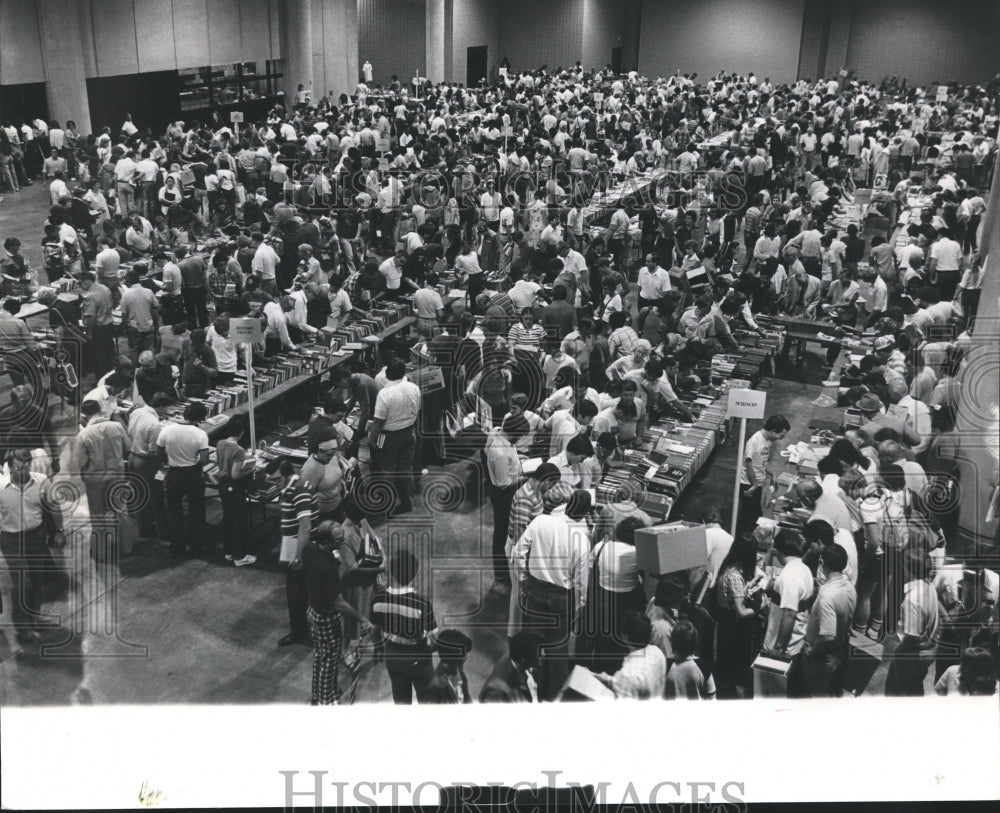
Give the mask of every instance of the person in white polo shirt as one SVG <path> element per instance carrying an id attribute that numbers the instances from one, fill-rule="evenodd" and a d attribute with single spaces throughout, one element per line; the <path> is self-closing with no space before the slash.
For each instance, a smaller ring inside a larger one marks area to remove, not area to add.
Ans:
<path id="1" fill-rule="evenodd" d="M 639 300 L 638 304 L 640 309 L 657 305 L 671 288 L 669 273 L 659 265 L 655 254 L 649 253 L 646 257 L 646 264 L 640 271 L 638 276 L 639 294 Z"/>
<path id="2" fill-rule="evenodd" d="M 398 298 L 401 292 L 401 288 L 403 273 L 403 267 L 405 263 L 406 257 L 405 251 L 397 250 L 394 256 L 383 261 L 379 267 L 379 271 L 385 279 L 386 291 L 386 298 L 390 299 L 394 299 Z"/>
<path id="3" fill-rule="evenodd" d="M 767 468 L 773 443 L 783 438 L 790 428 L 790 424 L 783 415 L 772 415 L 765 422 L 762 428 L 747 441 L 740 471 L 740 489 L 739 522 L 737 526 L 739 530 L 751 530 L 755 525 L 762 512 L 761 490 L 767 485 L 770 475 Z"/>
<path id="4" fill-rule="evenodd" d="M 206 335 L 206 342 L 215 355 L 218 373 L 214 383 L 218 386 L 224 386 L 230 384 L 234 380 L 238 365 L 238 357 L 236 345 L 229 338 L 230 323 L 228 317 L 222 316 L 216 318 Z"/>
<path id="5" fill-rule="evenodd" d="M 486 190 L 480 197 L 480 203 L 482 211 L 482 216 L 492 232 L 499 232 L 500 226 L 500 213 L 502 206 L 502 198 L 495 188 L 495 181 L 489 178 L 486 183 Z"/>
<path id="6" fill-rule="evenodd" d="M 444 306 L 442 298 L 436 289 L 439 279 L 437 274 L 431 272 L 426 275 L 424 282 L 424 287 L 414 293 L 413 300 L 413 308 L 418 321 L 418 327 L 429 337 L 435 335 L 444 313 Z"/>
<path id="7" fill-rule="evenodd" d="M 938 238 L 930 247 L 927 266 L 932 282 L 938 290 L 942 301 L 951 302 L 954 296 L 959 280 L 963 254 L 960 244 L 951 238 L 950 229 L 943 228 L 938 230 Z"/>
<path id="8" fill-rule="evenodd" d="M 802 649 L 808 616 L 807 604 L 814 594 L 814 579 L 811 571 L 801 558 L 804 547 L 804 539 L 798 531 L 785 528 L 776 533 L 772 550 L 772 561 L 780 570 L 768 592 L 771 602 L 763 646 L 765 650 L 780 656 L 795 656 Z"/>
<path id="9" fill-rule="evenodd" d="M 203 468 L 208 461 L 209 441 L 207 434 L 199 426 L 207 416 L 205 404 L 193 401 L 184 408 L 183 421 L 169 424 L 160 431 L 157 442 L 161 457 L 168 467 L 164 483 L 164 496 L 171 521 L 170 538 L 170 552 L 173 557 L 183 556 L 186 548 L 194 557 L 202 554 L 205 523 L 205 486 L 203 478 Z M 183 503 L 186 498 L 188 506 L 188 519 L 184 521 Z"/>
<path id="10" fill-rule="evenodd" d="M 378 391 L 369 432 L 369 442 L 373 455 L 372 466 L 373 474 L 387 480 L 396 495 L 396 506 L 391 513 L 400 514 L 412 511 L 413 460 L 415 447 L 415 427 L 421 403 L 421 393 L 419 387 L 405 379 L 405 363 L 400 359 L 393 359 L 387 364 L 386 371 L 387 385 Z"/>

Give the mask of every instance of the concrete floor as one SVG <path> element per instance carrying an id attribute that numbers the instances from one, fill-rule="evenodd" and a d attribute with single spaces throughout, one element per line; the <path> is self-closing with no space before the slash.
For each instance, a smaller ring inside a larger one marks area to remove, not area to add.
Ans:
<path id="1" fill-rule="evenodd" d="M 209 552 L 203 560 L 173 561 L 161 546 L 143 546 L 116 565 L 96 566 L 89 556 L 90 525 L 85 510 L 78 510 L 70 521 L 67 547 L 56 555 L 69 580 L 52 586 L 45 607 L 51 627 L 39 645 L 15 645 L 8 612 L 0 616 L 0 704 L 15 706 L 132 703 L 306 703 L 310 697 L 311 652 L 301 647 L 278 648 L 275 643 L 287 630 L 283 569 L 277 562 L 277 539 L 265 532 L 257 534 L 258 564 L 238 570 L 222 560 L 221 545 L 208 530 Z M 471 635 L 475 646 L 466 666 L 473 695 L 477 694 L 494 661 L 504 653 L 507 596 L 493 591 L 489 556 L 492 514 L 470 463 L 455 463 L 427 475 L 414 513 L 389 523 L 382 532 L 390 550 L 401 545 L 416 551 L 422 564 L 418 588 L 431 594 L 440 627 L 457 626 Z M 836 420 L 840 411 L 811 404 L 820 393 L 822 357 L 809 355 L 802 375 L 780 368 L 768 392 L 767 414 L 784 413 L 794 425 L 783 446 L 809 437 L 802 415 Z M 731 438 L 715 454 L 675 507 L 674 515 L 697 519 L 707 504 L 715 504 L 730 516 L 737 439 Z M 48 211 L 47 187 L 38 184 L 0 203 L 0 238 L 19 236 L 29 261 L 40 270 L 41 225 Z M 364 662 L 356 695 L 358 702 L 387 702 L 391 697 L 384 669 Z M 864 693 L 881 695 L 886 667 L 880 665 Z M 853 643 L 878 658 L 882 648 L 864 640 Z M 0 574 L 0 590 L 10 599 L 9 573 Z M 218 521 L 219 506 L 211 501 L 209 524 Z M 752 421 L 747 435 L 758 427 Z"/>
<path id="2" fill-rule="evenodd" d="M 283 569 L 277 562 L 278 541 L 269 527 L 255 535 L 259 563 L 239 570 L 223 562 L 221 546 L 209 528 L 209 552 L 203 560 L 173 561 L 164 547 L 146 544 L 116 565 L 95 566 L 89 555 L 90 526 L 85 511 L 77 510 L 68 526 L 73 529 L 65 550 L 57 553 L 70 584 L 54 586 L 45 608 L 53 625 L 39 645 L 18 646 L 9 627 L 0 636 L 0 705 L 307 702 L 310 695 L 311 653 L 303 647 L 278 648 L 275 643 L 287 630 Z M 418 588 L 431 595 L 440 626 L 464 629 L 475 643 L 466 668 L 473 694 L 477 693 L 495 660 L 504 654 L 507 595 L 493 591 L 489 554 L 492 515 L 470 463 L 456 463 L 430 472 L 424 479 L 415 513 L 391 522 L 381 530 L 390 550 L 403 546 L 416 552 L 422 565 Z M 735 466 L 735 438 L 717 448 L 708 465 L 675 507 L 675 515 L 696 519 L 709 502 L 720 506 L 727 517 Z M 775 378 L 768 393 L 768 412 L 826 417 L 825 411 L 810 404 L 820 389 Z M 384 669 L 367 660 L 360 673 L 356 702 L 388 702 L 391 694 Z M 882 664 L 872 676 L 865 694 L 881 695 L 886 671 Z M 807 428 L 793 418 L 794 428 L 782 446 L 809 437 Z M 880 659 L 881 646 L 857 639 L 854 644 Z M 219 520 L 218 505 L 211 501 L 209 525 Z M 0 577 L 4 597 L 10 596 L 9 575 Z"/>
<path id="3" fill-rule="evenodd" d="M 36 180 L 32 187 L 27 187 L 16 193 L 8 191 L 0 192 L 3 199 L 0 203 L 0 242 L 9 237 L 16 237 L 22 242 L 22 252 L 33 267 L 41 273 L 42 281 L 45 282 L 41 245 L 44 234 L 43 226 L 47 219 L 51 203 L 47 183 Z"/>
<path id="4" fill-rule="evenodd" d="M 84 511 L 74 515 L 66 548 L 55 554 L 70 583 L 52 586 L 46 605 L 48 630 L 39 645 L 15 645 L 12 630 L 5 627 L 0 643 L 0 705 L 50 705 L 98 703 L 204 703 L 305 702 L 310 696 L 311 654 L 305 647 L 278 648 L 275 643 L 287 630 L 283 568 L 277 562 L 278 543 L 270 529 L 255 537 L 259 564 L 239 569 L 225 563 L 211 527 L 207 536 L 210 551 L 203 560 L 170 560 L 165 547 L 148 544 L 114 565 L 95 565 L 89 555 L 90 526 Z M 467 671 L 476 690 L 504 648 L 504 626 L 495 622 L 506 615 L 506 598 L 490 592 L 489 509 L 483 516 L 475 506 L 475 495 L 463 493 L 463 463 L 428 475 L 414 513 L 384 526 L 381 532 L 390 550 L 403 546 L 416 551 L 422 564 L 418 588 L 432 594 L 440 626 L 459 626 L 473 635 L 475 646 Z M 357 701 L 383 701 L 391 698 L 384 670 L 368 663 L 362 669 Z M 0 578 L 0 590 L 10 596 L 9 575 Z M 210 502 L 209 523 L 218 520 L 218 506 Z"/>

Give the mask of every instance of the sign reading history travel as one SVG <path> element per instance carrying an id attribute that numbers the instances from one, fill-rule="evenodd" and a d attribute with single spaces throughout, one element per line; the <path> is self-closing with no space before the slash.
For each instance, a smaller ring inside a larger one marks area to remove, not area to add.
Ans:
<path id="1" fill-rule="evenodd" d="M 262 337 L 261 324 L 259 319 L 255 318 L 230 318 L 230 340 L 235 344 L 253 344 L 259 342 Z"/>

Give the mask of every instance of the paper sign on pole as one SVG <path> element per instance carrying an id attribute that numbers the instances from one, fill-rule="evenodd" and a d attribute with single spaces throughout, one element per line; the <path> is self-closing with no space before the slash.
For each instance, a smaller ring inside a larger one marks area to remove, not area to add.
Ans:
<path id="1" fill-rule="evenodd" d="M 727 417 L 736 418 L 759 419 L 764 417 L 766 398 L 766 393 L 745 389 L 734 389 L 729 391 L 727 410 Z"/>
<path id="2" fill-rule="evenodd" d="M 593 99 L 595 103 L 599 103 L 603 102 L 604 98 L 604 94 L 601 92 L 595 92 L 593 95 Z"/>
<path id="3" fill-rule="evenodd" d="M 937 86 L 936 101 L 941 102 L 947 101 L 948 95 L 949 90 L 947 86 L 943 85 Z"/>
<path id="4" fill-rule="evenodd" d="M 734 486 L 732 516 L 730 533 L 735 535 L 737 526 L 741 485 L 741 472 L 745 464 L 746 424 L 747 419 L 758 419 L 764 417 L 766 398 L 766 393 L 745 389 L 733 389 L 729 391 L 727 409 L 727 417 L 740 419 L 740 429 L 737 458 L 737 469 Z"/>
<path id="5" fill-rule="evenodd" d="M 382 137 L 378 137 L 376 140 L 376 152 L 383 153 L 389 152 L 391 148 L 391 143 L 389 138 Z"/>
<path id="6" fill-rule="evenodd" d="M 230 318 L 230 340 L 235 344 L 255 344 L 262 340 L 262 333 L 260 320 L 256 318 Z"/>
<path id="7" fill-rule="evenodd" d="M 244 123 L 244 116 L 243 112 L 239 111 L 232 111 L 230 114 L 231 123 L 235 124 Z"/>

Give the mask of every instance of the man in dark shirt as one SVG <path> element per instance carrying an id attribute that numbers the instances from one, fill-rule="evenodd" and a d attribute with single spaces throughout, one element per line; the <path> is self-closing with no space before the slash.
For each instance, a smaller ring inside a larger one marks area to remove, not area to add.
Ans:
<path id="1" fill-rule="evenodd" d="M 367 374 L 359 371 L 346 376 L 346 382 L 348 397 L 345 407 L 346 414 L 351 414 L 356 404 L 361 409 L 354 439 L 348 457 L 356 456 L 360 439 L 366 435 L 368 423 L 372 417 L 379 388 L 373 378 Z M 339 376 L 336 372 L 331 378 L 333 384 L 343 383 L 345 379 L 342 372 Z"/>
<path id="2" fill-rule="evenodd" d="M 140 396 L 148 404 L 156 393 L 161 392 L 172 395 L 176 394 L 172 369 L 172 359 L 168 354 L 163 352 L 156 354 L 148 350 L 142 352 L 138 359 L 140 366 L 135 375 L 137 388 Z"/>
<path id="3" fill-rule="evenodd" d="M 209 324 L 207 307 L 208 285 L 208 277 L 205 263 L 200 255 L 188 255 L 188 249 L 182 246 L 175 251 L 182 278 L 182 294 L 188 319 L 192 326 L 207 328 Z"/>
<path id="4" fill-rule="evenodd" d="M 48 415 L 47 405 L 38 403 L 31 385 L 21 384 L 11 388 L 10 403 L 0 410 L 0 457 L 13 449 L 28 449 L 43 448 L 49 453 L 54 472 L 59 472 L 59 443 L 53 424 Z"/>
<path id="5" fill-rule="evenodd" d="M 343 596 L 341 578 L 344 566 L 341 556 L 341 549 L 345 536 L 344 528 L 339 523 L 327 521 L 318 527 L 313 539 L 303 549 L 302 562 L 308 600 L 307 618 L 314 649 L 311 705 L 337 705 L 342 693 L 338 684 L 338 675 L 342 659 L 342 613 L 348 615 L 363 626 L 369 625 L 369 619 L 357 612 Z"/>
<path id="6" fill-rule="evenodd" d="M 550 352 L 559 347 L 562 339 L 574 329 L 576 322 L 576 312 L 574 307 L 566 301 L 567 289 L 562 285 L 556 285 L 552 291 L 553 302 L 542 312 L 541 323 L 546 331 L 546 349 Z"/>
<path id="7" fill-rule="evenodd" d="M 338 438 L 338 433 L 334 426 L 346 417 L 346 407 L 339 397 L 339 393 L 331 392 L 324 397 L 323 407 L 325 412 L 321 415 L 315 415 L 309 422 L 307 433 L 307 447 L 310 454 L 314 453 L 321 442 Z"/>
<path id="8" fill-rule="evenodd" d="M 536 632 L 529 630 L 521 630 L 510 638 L 508 654 L 497 662 L 482 688 L 479 697 L 479 703 L 505 703 L 538 702 L 534 672 L 539 663 L 538 651 L 541 640 Z"/>
<path id="9" fill-rule="evenodd" d="M 252 276 L 252 264 L 256 251 L 252 245 L 250 238 L 244 234 L 237 237 L 237 247 L 236 258 L 245 277 Z"/>
<path id="10" fill-rule="evenodd" d="M 472 647 L 472 640 L 461 631 L 454 629 L 446 629 L 441 632 L 437 642 L 439 661 L 438 667 L 433 672 L 425 694 L 425 702 L 433 704 L 471 704 L 472 700 L 464 667 L 465 661 Z"/>
<path id="11" fill-rule="evenodd" d="M 271 296 L 260 288 L 260 279 L 254 276 L 250 276 L 246 278 L 244 285 L 246 289 L 240 298 L 240 310 L 242 314 L 253 316 L 261 316 L 264 306 L 272 300 Z"/>
<path id="12" fill-rule="evenodd" d="M 865 240 L 858 235 L 858 228 L 856 224 L 850 224 L 847 228 L 847 232 L 843 241 L 845 245 L 844 258 L 844 262 L 846 266 L 856 269 L 859 262 L 863 259 L 865 252 Z"/>
<path id="13" fill-rule="evenodd" d="M 305 220 L 299 227 L 294 236 L 293 242 L 296 253 L 299 246 L 304 245 L 308 245 L 312 247 L 314 255 L 318 255 L 320 248 L 320 232 L 316 223 L 311 220 Z"/>

